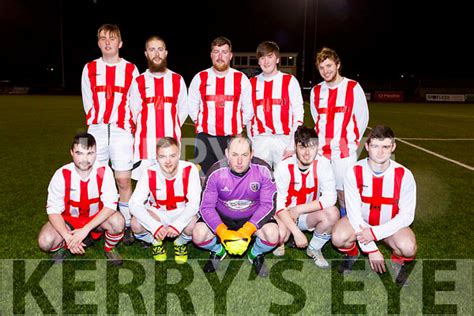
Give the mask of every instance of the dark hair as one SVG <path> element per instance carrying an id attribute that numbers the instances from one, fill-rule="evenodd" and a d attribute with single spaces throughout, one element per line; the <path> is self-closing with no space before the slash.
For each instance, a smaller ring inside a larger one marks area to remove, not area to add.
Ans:
<path id="1" fill-rule="evenodd" d="M 80 133 L 74 136 L 73 141 L 71 145 L 71 150 L 73 150 L 75 146 L 80 144 L 82 147 L 88 149 L 93 147 L 96 146 L 96 142 L 94 137 L 90 134 L 85 132 L 84 133 Z"/>
<path id="2" fill-rule="evenodd" d="M 120 30 L 118 26 L 114 24 L 104 24 L 100 26 L 97 32 L 97 36 L 99 40 L 100 34 L 103 30 L 106 33 L 108 33 L 116 35 L 121 42 L 121 34 Z"/>
<path id="3" fill-rule="evenodd" d="M 377 125 L 370 131 L 367 137 L 367 144 L 371 144 L 370 143 L 372 139 L 377 139 L 382 140 L 388 138 L 390 138 L 394 143 L 395 139 L 395 136 L 393 131 L 390 127 L 382 125 Z"/>
<path id="4" fill-rule="evenodd" d="M 317 53 L 315 63 L 316 67 L 320 66 L 318 65 L 320 64 L 327 59 L 331 59 L 332 60 L 337 64 L 341 64 L 341 61 L 337 53 L 332 49 L 325 47 L 324 47 Z"/>
<path id="5" fill-rule="evenodd" d="M 276 42 L 270 41 L 262 41 L 258 46 L 256 52 L 256 57 L 259 58 L 267 55 L 270 53 L 274 53 L 277 58 L 281 57 L 280 56 L 280 49 Z"/>
<path id="6" fill-rule="evenodd" d="M 149 42 L 153 40 L 155 40 L 163 42 L 163 43 L 165 47 L 166 50 L 166 44 L 165 40 L 161 37 L 157 35 L 153 35 L 149 37 L 148 37 L 146 41 L 145 42 L 145 51 L 147 47 L 146 47 Z"/>
<path id="7" fill-rule="evenodd" d="M 178 147 L 179 149 L 179 144 L 177 140 L 171 137 L 163 137 L 159 139 L 157 143 L 157 151 L 162 148 L 165 148 L 173 146 L 173 145 Z"/>
<path id="8" fill-rule="evenodd" d="M 219 47 L 227 44 L 228 45 L 231 52 L 232 52 L 232 46 L 231 42 L 228 38 L 221 36 L 219 36 L 212 41 L 211 46 L 211 51 L 213 50 L 215 46 Z"/>
<path id="9" fill-rule="evenodd" d="M 227 148 L 229 149 L 231 145 L 231 143 L 235 140 L 239 139 L 243 139 L 243 140 L 247 141 L 247 142 L 249 146 L 250 152 L 252 152 L 252 140 L 251 142 L 250 138 L 240 135 L 236 135 L 231 137 L 227 140 Z"/>
<path id="10" fill-rule="evenodd" d="M 311 143 L 315 142 L 318 143 L 318 136 L 315 130 L 315 129 L 307 127 L 303 125 L 300 125 L 296 130 L 294 136 L 295 145 L 301 144 L 305 147 L 306 147 Z"/>

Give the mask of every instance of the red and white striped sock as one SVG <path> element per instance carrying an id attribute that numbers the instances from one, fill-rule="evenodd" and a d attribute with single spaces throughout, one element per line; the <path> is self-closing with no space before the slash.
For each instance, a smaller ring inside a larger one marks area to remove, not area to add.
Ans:
<path id="1" fill-rule="evenodd" d="M 118 234 L 112 234 L 108 232 L 105 232 L 105 243 L 104 248 L 106 252 L 108 252 L 112 250 L 122 239 L 124 235 L 124 232 L 122 232 Z"/>
<path id="2" fill-rule="evenodd" d="M 359 253 L 359 251 L 357 246 L 355 242 L 353 242 L 351 246 L 348 248 L 338 248 L 339 250 L 340 251 L 349 256 L 357 256 Z"/>

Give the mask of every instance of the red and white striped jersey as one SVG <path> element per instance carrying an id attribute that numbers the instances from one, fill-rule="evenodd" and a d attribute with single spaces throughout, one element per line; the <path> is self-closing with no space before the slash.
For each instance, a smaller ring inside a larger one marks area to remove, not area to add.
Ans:
<path id="1" fill-rule="evenodd" d="M 335 87 L 330 87 L 324 81 L 315 86 L 311 91 L 310 98 L 310 106 L 312 117 L 315 123 L 315 129 L 319 138 L 319 154 L 323 155 L 329 159 L 345 158 L 356 153 L 357 148 L 367 126 L 369 117 L 367 101 L 363 89 L 356 81 L 345 78 Z"/>
<path id="2" fill-rule="evenodd" d="M 94 216 L 104 207 L 116 210 L 118 201 L 118 195 L 114 177 L 111 168 L 97 162 L 93 165 L 92 170 L 87 180 L 83 180 L 76 170 L 74 163 L 71 162 L 57 170 L 51 180 L 48 189 L 47 210 L 47 214 L 61 214 L 65 217 L 86 218 Z"/>
<path id="3" fill-rule="evenodd" d="M 252 90 L 252 99 L 254 115 L 250 126 L 251 136 L 266 134 L 267 135 L 273 135 L 277 134 L 292 135 L 298 126 L 303 124 L 304 111 L 303 104 L 303 100 L 299 83 L 293 75 L 279 72 L 275 75 L 270 77 L 265 77 L 263 73 L 250 79 Z"/>
<path id="4" fill-rule="evenodd" d="M 310 167 L 304 171 L 300 171 L 297 160 L 296 155 L 283 160 L 277 166 L 274 173 L 277 190 L 277 213 L 289 207 L 306 204 L 319 199 L 320 209 L 335 205 L 337 197 L 335 182 L 330 162 L 326 157 L 319 156 L 315 159 Z"/>
<path id="5" fill-rule="evenodd" d="M 253 116 L 253 111 L 251 99 L 251 88 L 249 80 L 243 73 L 230 67 L 224 77 L 218 76 L 212 67 L 198 73 L 193 79 L 190 85 L 188 101 L 189 107 L 189 114 L 191 118 L 195 123 L 197 133 L 203 132 L 213 136 L 224 136 L 240 134 L 242 132 L 243 126 L 248 124 Z"/>
<path id="6" fill-rule="evenodd" d="M 345 198 L 348 218 L 354 230 L 357 232 L 361 231 L 360 226 L 365 227 L 370 227 L 375 240 L 381 240 L 392 235 L 401 229 L 410 225 L 414 219 L 416 203 L 416 186 L 414 178 L 411 171 L 391 159 L 389 168 L 380 174 L 374 173 L 368 163 L 368 159 L 359 160 L 352 168 L 349 168 L 344 180 L 344 184 Z M 378 249 L 374 241 L 366 245 L 360 244 L 361 249 L 365 252 L 372 252 Z"/>
<path id="7" fill-rule="evenodd" d="M 134 149 L 134 160 L 137 161 L 141 159 L 156 159 L 156 146 L 157 140 L 163 137 L 172 137 L 179 141 L 181 137 L 181 127 L 187 116 L 187 89 L 183 78 L 178 74 L 168 69 L 165 73 L 154 74 L 147 70 L 135 79 L 132 85 L 130 93 L 130 106 L 136 126 Z"/>
<path id="8" fill-rule="evenodd" d="M 201 191 L 201 184 L 198 169 L 193 163 L 181 160 L 180 159 L 176 176 L 171 179 L 167 179 L 163 174 L 158 163 L 149 167 L 144 175 L 140 178 L 129 202 L 130 211 L 140 222 L 147 230 L 154 234 L 162 227 L 162 224 L 150 215 L 146 208 L 151 208 L 167 212 L 182 212 L 182 215 L 177 218 L 175 222 L 169 224 L 169 226 L 180 232 L 184 229 L 194 215 L 198 212 L 199 208 Z"/>
<path id="9" fill-rule="evenodd" d="M 81 84 L 83 104 L 86 117 L 86 121 L 87 125 L 98 124 L 115 124 L 120 128 L 130 131 L 134 128 L 132 117 L 127 101 L 127 95 L 133 80 L 139 73 L 136 66 L 122 58 L 120 62 L 116 64 L 107 64 L 101 57 L 86 64 L 83 70 Z"/>

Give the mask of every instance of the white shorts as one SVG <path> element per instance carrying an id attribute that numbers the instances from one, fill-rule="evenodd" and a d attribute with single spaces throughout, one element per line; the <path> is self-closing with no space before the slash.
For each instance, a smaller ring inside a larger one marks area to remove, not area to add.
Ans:
<path id="1" fill-rule="evenodd" d="M 341 191 L 343 191 L 343 188 L 344 178 L 348 168 L 352 167 L 357 161 L 357 154 L 355 153 L 346 158 L 332 159 L 331 160 L 331 164 L 336 183 L 336 190 Z"/>
<path id="2" fill-rule="evenodd" d="M 131 133 L 118 127 L 113 124 L 95 124 L 89 126 L 88 131 L 95 138 L 97 145 L 97 161 L 108 164 L 109 159 L 111 160 L 112 168 L 117 171 L 128 171 L 132 169 L 133 165 L 133 148 L 134 138 Z"/>
<path id="3" fill-rule="evenodd" d="M 148 207 L 147 210 L 153 213 L 159 217 L 161 224 L 167 227 L 172 223 L 176 222 L 177 219 L 182 216 L 185 210 L 185 208 L 172 210 L 173 211 L 167 211 L 159 210 L 154 207 Z"/>
<path id="4" fill-rule="evenodd" d="M 157 161 L 153 159 L 142 159 L 144 160 L 140 160 L 140 162 L 139 166 L 133 169 L 132 172 L 131 178 L 134 180 L 138 181 L 141 177 L 146 171 L 147 168 L 157 163 Z"/>
<path id="5" fill-rule="evenodd" d="M 282 156 L 284 151 L 289 145 L 291 140 L 289 135 L 258 135 L 253 137 L 252 141 L 253 143 L 254 156 L 262 159 L 268 163 L 271 167 L 275 168 L 278 163 L 282 160 Z"/>

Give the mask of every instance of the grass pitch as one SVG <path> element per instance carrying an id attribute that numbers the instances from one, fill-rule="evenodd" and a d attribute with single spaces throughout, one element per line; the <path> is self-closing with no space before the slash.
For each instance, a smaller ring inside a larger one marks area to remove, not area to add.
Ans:
<path id="1" fill-rule="evenodd" d="M 418 190 L 416 216 L 412 227 L 417 237 L 418 247 L 417 259 L 468 259 L 466 264 L 471 266 L 471 273 L 465 277 L 470 281 L 471 304 L 455 311 L 472 311 L 472 262 L 474 251 L 472 246 L 474 221 L 474 198 L 472 192 L 474 184 L 474 128 L 474 104 L 447 104 L 369 103 L 370 117 L 369 126 L 384 124 L 392 127 L 397 137 L 411 144 L 399 142 L 394 158 L 414 172 Z M 70 161 L 69 148 L 73 134 L 86 130 L 81 98 L 77 96 L 0 96 L 0 133 L 2 142 L 0 160 L 0 202 L 0 219 L 2 226 L 0 237 L 0 258 L 2 262 L 2 273 L 8 271 L 13 259 L 48 259 L 50 255 L 41 252 L 37 246 L 37 234 L 47 219 L 45 208 L 48 184 L 55 170 Z M 280 309 L 280 311 L 310 313 L 345 312 L 343 302 L 334 305 L 321 297 L 321 304 L 306 304 L 303 310 Z M 120 245 L 119 249 L 124 258 L 139 260 L 151 258 L 150 251 L 134 245 L 130 247 Z M 303 250 L 287 249 L 286 260 L 304 260 L 304 271 L 311 271 L 312 267 Z M 103 259 L 102 243 L 87 250 L 83 259 Z M 190 259 L 204 259 L 208 256 L 206 252 L 189 246 Z M 328 259 L 340 259 L 341 255 L 327 244 L 323 252 Z M 234 309 L 218 310 L 196 308 L 195 313 L 220 312 L 238 314 Z M 316 271 L 302 281 L 309 280 L 315 286 L 325 278 L 313 279 L 322 272 Z M 193 126 L 184 124 L 183 137 L 194 137 Z M 249 303 L 243 310 L 253 314 L 262 312 Z M 413 311 L 420 312 L 435 312 L 439 310 L 424 309 L 424 303 Z M 10 296 L 4 294 L 6 279 L 2 277 L 2 301 Z M 444 157 L 438 157 L 409 145 L 416 145 Z M 232 296 L 231 306 L 242 304 L 238 296 Z M 305 123 L 310 126 L 312 121 L 306 105 Z M 192 146 L 186 147 L 186 158 L 192 158 Z M 280 261 L 270 254 L 266 257 L 275 264 Z M 240 289 L 244 294 L 249 289 L 245 281 Z M 272 305 L 271 313 L 278 312 L 279 308 Z M 172 244 L 168 243 L 168 254 L 172 254 Z M 78 312 L 89 312 L 88 308 L 79 308 Z M 272 291 L 262 286 L 257 288 L 262 291 Z M 382 246 L 383 251 L 388 259 L 389 252 Z M 291 295 L 284 299 L 291 305 Z M 167 313 L 179 311 L 179 302 L 177 310 L 169 309 Z M 364 310 L 353 309 L 354 314 Z M 286 282 L 274 281 L 282 286 Z M 371 306 L 364 311 L 371 313 Z M 446 159 L 456 160 L 459 165 Z M 270 312 L 267 306 L 263 313 Z M 363 150 L 360 157 L 366 157 Z M 309 290 L 305 294 L 315 294 Z"/>

